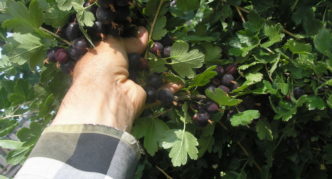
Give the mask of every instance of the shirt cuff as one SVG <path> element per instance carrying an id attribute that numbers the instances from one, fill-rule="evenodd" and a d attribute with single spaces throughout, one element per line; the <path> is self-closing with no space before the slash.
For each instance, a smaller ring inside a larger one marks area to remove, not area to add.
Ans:
<path id="1" fill-rule="evenodd" d="M 85 124 L 83 125 L 57 125 L 51 126 L 45 129 L 29 157 L 16 177 L 19 178 L 23 176 L 34 176 L 38 175 L 47 178 L 64 178 L 72 176 L 88 176 L 94 178 L 104 177 L 119 178 L 131 178 L 133 175 L 142 151 L 137 140 L 133 136 L 126 132 L 109 127 L 100 125 Z"/>

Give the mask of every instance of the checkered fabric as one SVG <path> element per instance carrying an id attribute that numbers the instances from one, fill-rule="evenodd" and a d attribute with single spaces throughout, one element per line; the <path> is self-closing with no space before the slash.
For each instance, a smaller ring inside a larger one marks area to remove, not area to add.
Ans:
<path id="1" fill-rule="evenodd" d="M 15 177 L 17 179 L 44 179 L 48 178 L 65 179 L 107 179 L 112 178 L 117 179 L 128 178 L 132 178 L 141 153 L 139 145 L 136 139 L 128 133 L 104 126 L 96 125 L 59 125 L 46 128 L 37 143 L 35 147 L 21 169 Z"/>

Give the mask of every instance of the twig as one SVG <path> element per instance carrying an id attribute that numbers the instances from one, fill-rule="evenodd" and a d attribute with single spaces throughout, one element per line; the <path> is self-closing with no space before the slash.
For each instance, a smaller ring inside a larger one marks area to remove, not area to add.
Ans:
<path id="1" fill-rule="evenodd" d="M 168 175 L 165 171 L 156 165 L 155 166 L 160 172 L 164 174 L 167 179 L 174 179 L 172 177 Z"/>
<path id="2" fill-rule="evenodd" d="M 23 115 L 24 114 L 16 114 L 18 115 L 13 115 L 7 116 L 0 118 L 3 119 L 1 120 L 15 117 L 19 117 Z"/>
<path id="3" fill-rule="evenodd" d="M 149 34 L 148 41 L 149 41 L 151 40 L 154 29 L 154 27 L 155 25 L 160 12 L 161 7 L 164 1 L 165 0 L 160 0 L 157 10 L 152 23 L 151 26 L 150 32 Z"/>
<path id="4" fill-rule="evenodd" d="M 70 45 L 72 44 L 68 41 L 62 38 L 58 35 L 42 27 L 39 28 L 39 29 L 47 33 L 60 40 L 68 45 Z"/>
<path id="5" fill-rule="evenodd" d="M 236 142 L 237 144 L 248 158 L 250 155 L 249 153 L 243 145 L 238 141 Z M 261 172 L 262 170 L 258 163 L 253 159 L 254 164 L 259 171 Z"/>
<path id="6" fill-rule="evenodd" d="M 236 9 L 243 23 L 245 23 L 246 22 L 244 17 L 238 6 L 235 6 Z"/>

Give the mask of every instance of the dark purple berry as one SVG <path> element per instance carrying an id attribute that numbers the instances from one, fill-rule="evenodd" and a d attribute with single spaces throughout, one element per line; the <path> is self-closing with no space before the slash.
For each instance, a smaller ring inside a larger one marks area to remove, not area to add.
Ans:
<path id="1" fill-rule="evenodd" d="M 56 62 L 55 55 L 55 54 L 57 50 L 58 48 L 59 50 L 59 47 L 55 47 L 53 48 L 49 50 L 48 49 L 47 56 L 47 57 L 50 62 Z"/>
<path id="2" fill-rule="evenodd" d="M 103 23 L 99 21 L 95 21 L 93 28 L 97 33 L 105 33 L 105 29 L 106 30 L 103 25 Z"/>
<path id="3" fill-rule="evenodd" d="M 70 23 L 67 27 L 65 31 L 65 36 L 66 34 L 67 39 L 71 41 L 81 36 L 82 34 L 79 28 L 79 27 L 78 23 L 74 22 Z"/>
<path id="4" fill-rule="evenodd" d="M 140 61 L 141 55 L 137 53 L 129 53 L 128 56 L 129 69 L 133 70 L 137 70 L 138 69 L 140 65 Z"/>
<path id="5" fill-rule="evenodd" d="M 75 63 L 72 61 L 68 61 L 68 62 L 61 64 L 60 67 L 61 71 L 65 73 L 70 74 L 73 70 Z"/>
<path id="6" fill-rule="evenodd" d="M 218 74 L 218 76 L 220 76 L 221 77 L 224 73 L 225 71 L 223 67 L 221 66 L 217 66 L 216 69 L 215 69 Z"/>
<path id="7" fill-rule="evenodd" d="M 222 78 L 222 84 L 226 86 L 230 86 L 234 83 L 231 83 L 234 81 L 234 77 L 230 74 L 225 74 Z"/>
<path id="8" fill-rule="evenodd" d="M 111 22 L 114 18 L 115 15 L 114 14 L 110 9 L 101 7 L 98 7 L 96 13 L 96 19 L 101 22 L 107 24 L 111 23 Z"/>
<path id="9" fill-rule="evenodd" d="M 196 122 L 194 123 L 200 127 L 204 127 L 208 124 L 210 116 L 209 115 L 207 112 L 198 112 L 200 113 L 196 113 L 193 117 L 193 121 Z"/>
<path id="10" fill-rule="evenodd" d="M 226 93 L 229 93 L 230 91 L 230 90 L 227 86 L 221 85 L 217 87 L 222 90 Z"/>
<path id="11" fill-rule="evenodd" d="M 70 47 L 68 50 L 68 52 L 70 56 L 70 58 L 74 60 L 74 61 L 78 61 L 87 51 L 86 49 L 84 50 L 80 50 L 73 47 Z"/>
<path id="12" fill-rule="evenodd" d="M 305 91 L 300 87 L 295 87 L 293 91 L 294 97 L 297 99 L 301 97 L 301 96 L 305 94 Z"/>
<path id="13" fill-rule="evenodd" d="M 162 89 L 158 91 L 157 94 L 157 98 L 160 102 L 166 106 L 168 106 L 172 105 L 173 99 L 174 101 L 174 96 L 172 92 L 167 89 Z"/>
<path id="14" fill-rule="evenodd" d="M 208 101 L 206 105 L 206 110 L 209 112 L 214 113 L 212 112 L 217 112 L 219 110 L 219 106 L 215 103 L 211 101 Z"/>
<path id="15" fill-rule="evenodd" d="M 226 71 L 227 74 L 235 75 L 237 72 L 237 65 L 233 64 L 231 64 L 227 66 L 225 71 Z"/>
<path id="16" fill-rule="evenodd" d="M 153 73 L 155 74 L 150 75 L 147 80 L 147 84 L 152 87 L 156 89 L 161 87 L 163 84 L 163 80 L 160 74 Z"/>
<path id="17" fill-rule="evenodd" d="M 173 38 L 172 40 L 171 36 L 167 35 L 163 37 L 159 42 L 163 44 L 165 46 L 171 46 L 173 43 Z"/>
<path id="18" fill-rule="evenodd" d="M 163 45 L 162 44 L 158 42 L 154 42 L 151 48 L 151 52 L 160 57 L 162 52 L 163 52 Z"/>
<path id="19" fill-rule="evenodd" d="M 81 38 L 74 40 L 73 45 L 73 47 L 79 50 L 84 51 L 86 52 L 88 47 L 88 43 L 84 38 Z"/>
<path id="20" fill-rule="evenodd" d="M 171 52 L 171 48 L 172 47 L 168 46 L 164 48 L 163 51 L 163 56 L 166 57 L 170 57 Z"/>
<path id="21" fill-rule="evenodd" d="M 212 84 L 216 86 L 220 85 L 221 81 L 219 80 L 221 79 L 215 78 L 212 79 Z"/>
<path id="22" fill-rule="evenodd" d="M 59 62 L 60 63 L 64 63 L 68 61 L 69 60 L 69 56 L 67 52 L 64 48 L 60 48 L 56 50 L 55 55 L 55 61 Z"/>
<path id="23" fill-rule="evenodd" d="M 149 87 L 145 89 L 147 96 L 147 103 L 152 103 L 156 101 L 156 90 L 152 88 Z"/>
<path id="24" fill-rule="evenodd" d="M 213 85 L 211 85 L 207 87 L 207 90 L 209 90 L 213 92 L 214 92 L 215 88 Z"/>

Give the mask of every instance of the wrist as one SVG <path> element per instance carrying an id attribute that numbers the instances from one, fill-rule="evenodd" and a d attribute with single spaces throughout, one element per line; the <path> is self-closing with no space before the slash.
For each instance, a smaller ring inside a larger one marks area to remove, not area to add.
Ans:
<path id="1" fill-rule="evenodd" d="M 118 102 L 118 98 L 113 95 L 117 93 L 109 87 L 108 90 L 106 86 L 115 86 L 113 85 L 109 85 L 97 86 L 97 84 L 90 84 L 88 85 L 78 84 L 74 84 L 69 90 L 66 95 L 61 104 L 58 112 L 52 124 L 52 125 L 69 124 L 94 124 L 103 125 L 116 128 L 116 129 L 130 131 L 131 129 L 134 118 L 134 114 L 132 114 L 132 111 L 129 106 L 127 107 L 122 104 Z"/>

